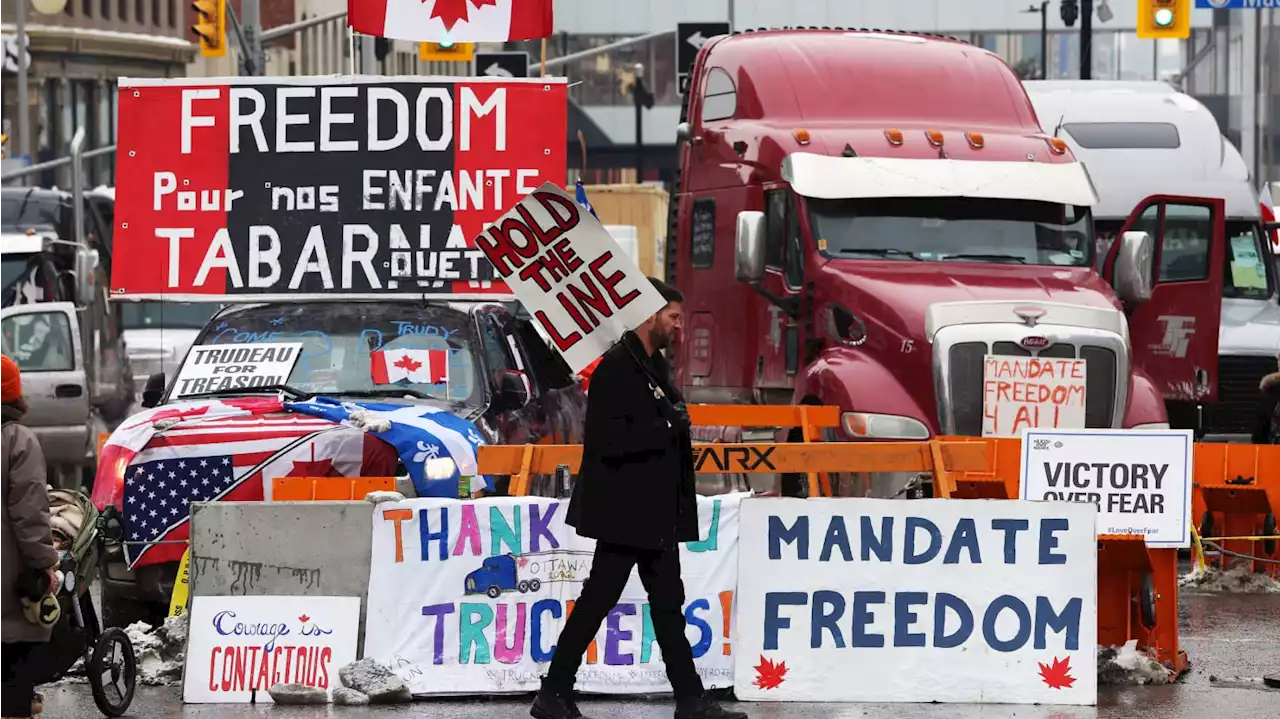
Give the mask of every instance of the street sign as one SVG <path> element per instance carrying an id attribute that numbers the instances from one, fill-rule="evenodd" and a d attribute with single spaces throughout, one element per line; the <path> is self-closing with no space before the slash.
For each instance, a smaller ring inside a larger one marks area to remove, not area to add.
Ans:
<path id="1" fill-rule="evenodd" d="M 1199 9 L 1273 9 L 1280 8 L 1280 0 L 1195 0 L 1195 7 Z"/>
<path id="2" fill-rule="evenodd" d="M 707 41 L 715 36 L 729 34 L 730 30 L 729 22 L 714 22 L 712 23 L 681 23 L 677 24 L 676 43 L 676 84 L 678 92 L 683 94 L 688 75 L 691 71 L 698 52 Z"/>
<path id="3" fill-rule="evenodd" d="M 529 53 L 523 51 L 513 52 L 488 52 L 475 54 L 475 75 L 482 77 L 511 78 L 527 78 L 530 61 Z"/>

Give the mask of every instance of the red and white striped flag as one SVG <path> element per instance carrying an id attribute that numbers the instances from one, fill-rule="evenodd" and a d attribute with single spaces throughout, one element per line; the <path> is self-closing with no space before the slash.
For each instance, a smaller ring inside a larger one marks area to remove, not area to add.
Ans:
<path id="1" fill-rule="evenodd" d="M 383 385 L 404 383 L 413 384 L 439 384 L 448 382 L 448 351 L 441 349 L 408 349 L 404 350 L 379 350 L 371 352 L 371 373 L 374 384 Z"/>
<path id="2" fill-rule="evenodd" d="M 348 23 L 355 31 L 368 35 L 419 42 L 499 42 L 534 39 L 549 37 L 553 30 L 553 0 L 348 0 Z"/>

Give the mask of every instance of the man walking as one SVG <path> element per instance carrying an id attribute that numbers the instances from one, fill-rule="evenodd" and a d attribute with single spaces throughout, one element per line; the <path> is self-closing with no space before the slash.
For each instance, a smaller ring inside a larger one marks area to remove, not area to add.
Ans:
<path id="1" fill-rule="evenodd" d="M 615 606 L 635 565 L 648 595 L 654 631 L 677 702 L 675 719 L 746 719 L 746 713 L 725 710 L 706 695 L 685 634 L 684 591 L 680 571 L 679 543 L 699 540 L 690 422 L 682 397 L 673 385 L 670 367 L 660 352 L 676 342 L 682 324 L 683 296 L 666 282 L 649 278 L 668 304 L 633 332 L 629 332 L 603 356 L 591 377 L 581 469 L 565 519 L 580 535 L 598 540 L 590 573 L 559 638 L 549 670 L 530 712 L 536 719 L 577 719 L 583 716 L 573 700 L 573 685 L 583 655 L 610 609 Z"/>

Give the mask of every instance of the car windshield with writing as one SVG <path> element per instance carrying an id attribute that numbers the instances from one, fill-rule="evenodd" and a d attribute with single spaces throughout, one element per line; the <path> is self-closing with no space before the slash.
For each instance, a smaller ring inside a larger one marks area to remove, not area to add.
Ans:
<path id="1" fill-rule="evenodd" d="M 390 398 L 409 396 L 448 403 L 481 406 L 485 400 L 481 359 L 475 353 L 473 322 L 467 312 L 449 306 L 367 302 L 325 303 L 242 305 L 215 318 L 203 329 L 186 361 L 191 363 L 195 347 L 214 345 L 248 346 L 267 343 L 300 343 L 300 354 L 285 384 L 289 388 L 314 395 Z M 214 382 L 206 386 L 213 391 L 226 389 Z M 226 388 L 237 386 L 228 381 Z"/>
<path id="2" fill-rule="evenodd" d="M 807 202 L 813 234 L 825 255 L 832 258 L 994 263 L 1063 266 L 1090 266 L 1094 249 L 1088 208 L 1036 201 L 968 198 L 892 198 L 829 200 L 809 198 Z"/>

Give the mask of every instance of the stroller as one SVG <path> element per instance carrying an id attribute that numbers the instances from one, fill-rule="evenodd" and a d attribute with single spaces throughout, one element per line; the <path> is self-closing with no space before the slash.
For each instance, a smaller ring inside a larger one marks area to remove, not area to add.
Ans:
<path id="1" fill-rule="evenodd" d="M 75 490 L 51 490 L 49 494 L 52 526 L 55 545 L 61 556 L 60 569 L 63 573 L 63 581 L 57 592 L 61 614 L 48 643 L 40 645 L 29 656 L 37 685 L 59 680 L 81 659 L 98 709 L 106 716 L 116 717 L 123 715 L 131 703 L 135 690 L 137 669 L 134 648 L 127 634 L 120 628 L 101 629 L 90 589 L 98 574 L 99 557 L 103 544 L 103 521 L 87 496 Z"/>

